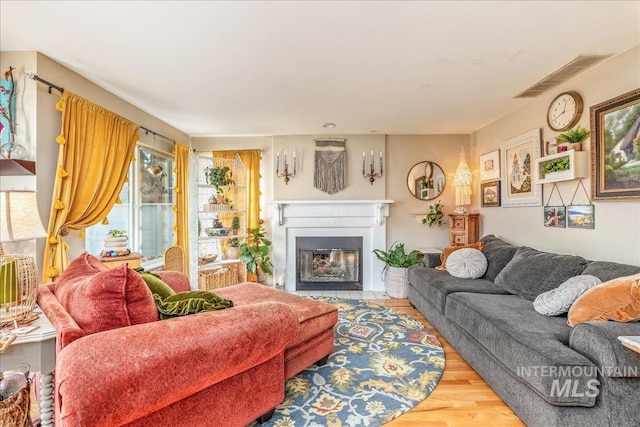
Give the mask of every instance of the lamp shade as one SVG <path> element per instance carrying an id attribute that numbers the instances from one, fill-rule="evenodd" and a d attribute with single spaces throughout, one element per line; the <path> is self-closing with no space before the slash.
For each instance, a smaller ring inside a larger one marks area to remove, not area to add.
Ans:
<path id="1" fill-rule="evenodd" d="M 41 238 L 47 235 L 39 215 L 35 191 L 0 191 L 0 243 L 5 242 L 11 242 Z"/>

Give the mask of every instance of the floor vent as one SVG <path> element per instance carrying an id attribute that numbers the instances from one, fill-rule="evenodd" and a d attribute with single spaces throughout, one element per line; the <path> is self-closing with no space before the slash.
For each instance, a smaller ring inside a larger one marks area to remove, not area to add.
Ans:
<path id="1" fill-rule="evenodd" d="M 558 85 L 575 76 L 588 68 L 605 59 L 612 55 L 608 54 L 606 55 L 580 55 L 541 80 L 514 97 L 517 98 L 528 98 L 535 97 Z"/>

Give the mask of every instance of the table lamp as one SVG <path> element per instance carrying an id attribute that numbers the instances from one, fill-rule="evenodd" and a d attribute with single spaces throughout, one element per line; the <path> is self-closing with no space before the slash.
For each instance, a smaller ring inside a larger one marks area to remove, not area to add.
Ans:
<path id="1" fill-rule="evenodd" d="M 29 240 L 45 237 L 47 234 L 42 224 L 38 211 L 35 191 L 0 191 L 0 323 L 12 322 L 15 328 L 18 321 L 32 313 L 36 302 L 38 281 L 35 261 L 32 256 L 20 255 L 5 255 L 1 243 Z"/>

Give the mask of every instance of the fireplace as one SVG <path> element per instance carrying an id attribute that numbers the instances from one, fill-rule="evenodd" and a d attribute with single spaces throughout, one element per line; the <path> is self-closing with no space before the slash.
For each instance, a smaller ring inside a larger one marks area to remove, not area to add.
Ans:
<path id="1" fill-rule="evenodd" d="M 296 237 L 296 251 L 297 255 L 296 270 L 296 290 L 362 290 L 362 237 L 355 236 L 351 237 L 336 236 L 332 237 L 314 237 Z"/>
<path id="2" fill-rule="evenodd" d="M 386 248 L 386 228 L 385 221 L 389 214 L 389 206 L 393 200 L 280 200 L 270 202 L 273 222 L 273 263 L 275 268 L 284 271 L 285 290 L 292 292 L 297 291 L 299 275 L 297 269 L 298 262 L 297 239 L 301 237 L 323 238 L 332 236 L 329 242 L 304 249 L 341 249 L 354 250 L 352 246 L 338 245 L 334 243 L 337 237 L 356 238 L 361 239 L 361 248 L 358 257 L 358 280 L 361 291 L 384 291 L 384 285 L 380 276 L 385 264 L 372 255 L 372 251 L 377 248 Z M 317 254 L 319 259 L 331 259 L 331 252 L 327 254 Z M 305 283 L 310 286 L 320 286 L 316 283 Z M 332 286 L 337 285 L 330 280 L 326 280 Z M 333 254 L 334 259 L 339 255 Z"/>

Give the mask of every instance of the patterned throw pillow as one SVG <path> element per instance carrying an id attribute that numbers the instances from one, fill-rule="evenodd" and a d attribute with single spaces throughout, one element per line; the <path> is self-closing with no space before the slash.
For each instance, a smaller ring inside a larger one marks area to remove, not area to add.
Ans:
<path id="1" fill-rule="evenodd" d="M 591 288 L 601 283 L 601 280 L 594 276 L 590 275 L 580 275 L 571 278 L 561 284 L 558 288 L 548 291 L 537 296 L 533 303 L 534 309 L 539 313 L 546 316 L 556 316 L 562 314 L 567 313 L 572 305 L 578 297 Z"/>

